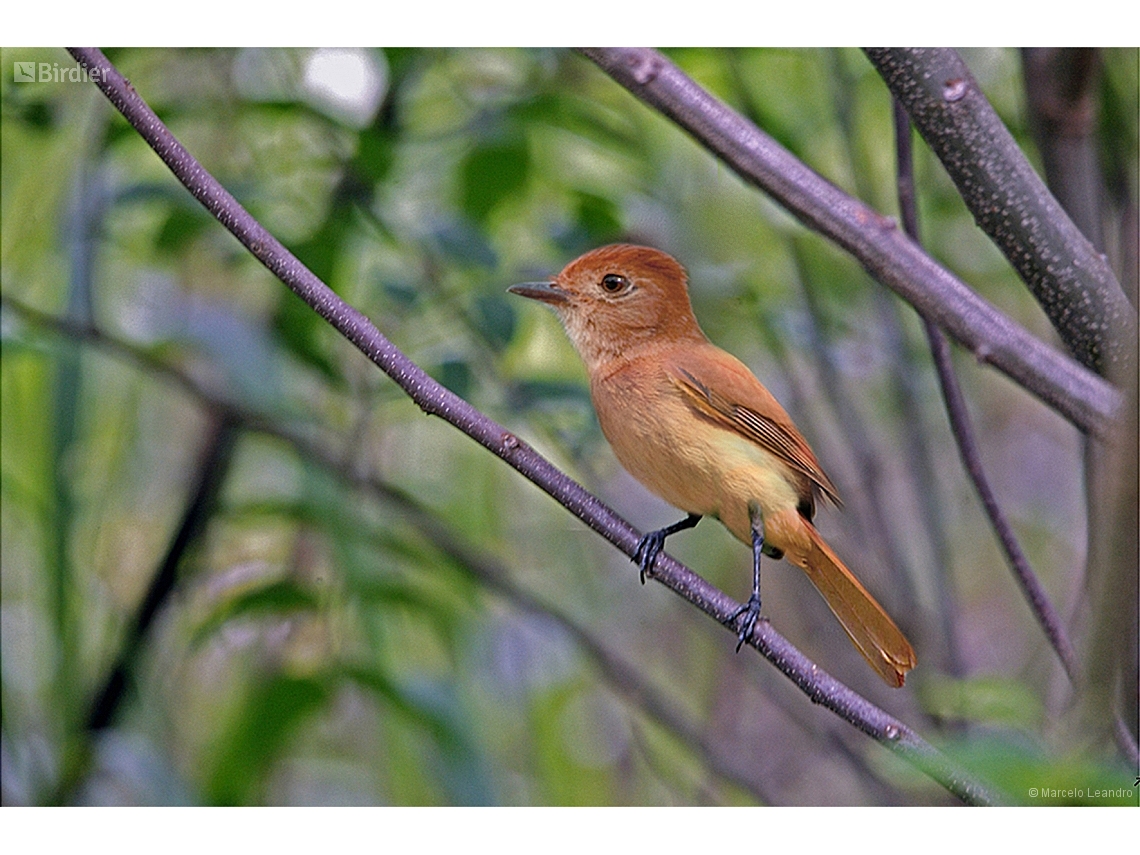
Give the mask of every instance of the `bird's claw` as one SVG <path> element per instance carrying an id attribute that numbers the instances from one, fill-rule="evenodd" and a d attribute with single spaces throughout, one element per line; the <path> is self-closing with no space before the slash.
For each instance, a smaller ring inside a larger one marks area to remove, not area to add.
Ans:
<path id="1" fill-rule="evenodd" d="M 662 531 L 653 531 L 643 536 L 638 543 L 633 558 L 634 562 L 638 564 L 640 571 L 640 581 L 644 586 L 647 574 L 651 574 L 653 565 L 664 544 L 665 536 Z"/>
<path id="2" fill-rule="evenodd" d="M 747 639 L 751 636 L 760 614 L 761 602 L 757 594 L 753 593 L 745 605 L 740 606 L 730 617 L 727 623 L 731 624 L 742 616 L 738 636 L 738 643 L 736 647 L 736 653 L 740 650 Z"/>
<path id="3" fill-rule="evenodd" d="M 639 565 L 641 581 L 644 585 L 647 574 L 652 575 L 652 569 L 657 557 L 662 550 L 667 537 L 680 531 L 692 528 L 698 524 L 701 518 L 700 514 L 690 513 L 685 519 L 664 528 L 649 532 L 640 539 L 635 550 L 633 561 Z"/>

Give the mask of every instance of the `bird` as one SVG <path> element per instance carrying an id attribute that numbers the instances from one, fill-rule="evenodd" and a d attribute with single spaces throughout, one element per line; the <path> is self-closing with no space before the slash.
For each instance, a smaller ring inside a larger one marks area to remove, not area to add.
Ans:
<path id="1" fill-rule="evenodd" d="M 805 572 L 864 659 L 889 686 L 900 687 L 916 662 L 915 651 L 891 618 L 833 551 L 812 523 L 818 497 L 840 506 L 838 492 L 788 414 L 743 362 L 711 342 L 700 328 L 690 302 L 686 269 L 668 253 L 646 246 L 615 244 L 591 250 L 567 264 L 552 280 L 512 285 L 507 291 L 552 306 L 587 369 L 591 398 L 602 431 L 621 465 L 654 494 L 688 514 L 683 520 L 642 536 L 634 554 L 643 584 L 669 536 L 692 527 L 706 516 L 719 520 L 731 534 L 753 549 L 753 584 L 750 598 L 727 621 L 738 630 L 737 650 L 750 638 L 760 614 L 760 556 L 785 559 Z"/>

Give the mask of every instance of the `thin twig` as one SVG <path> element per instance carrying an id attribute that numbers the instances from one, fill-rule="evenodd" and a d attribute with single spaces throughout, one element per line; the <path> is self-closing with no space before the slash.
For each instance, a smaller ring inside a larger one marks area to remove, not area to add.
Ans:
<path id="1" fill-rule="evenodd" d="M 799 272 L 800 290 L 807 308 L 809 348 L 816 356 L 825 397 L 835 410 L 857 470 L 860 496 L 855 499 L 866 537 L 880 553 L 893 597 L 887 604 L 913 617 L 919 613 L 918 598 L 909 561 L 894 530 L 889 523 L 887 510 L 892 504 L 884 498 L 884 465 L 869 428 L 848 391 L 849 387 L 842 377 L 835 350 L 828 346 L 821 328 L 823 313 L 818 294 L 806 281 L 806 254 L 802 241 L 792 239 L 791 246 L 793 259 Z"/>
<path id="2" fill-rule="evenodd" d="M 807 251 L 804 240 L 796 236 L 789 239 L 788 245 L 797 270 L 800 289 L 806 308 L 808 346 L 804 349 L 813 355 L 827 399 L 844 429 L 843 434 L 850 457 L 854 462 L 860 490 L 845 497 L 845 506 L 854 511 L 855 523 L 863 549 L 876 551 L 895 595 L 893 605 L 910 616 L 918 613 L 917 598 L 908 564 L 883 511 L 890 503 L 883 499 L 883 460 L 853 399 L 854 392 L 841 380 L 836 357 L 825 333 L 824 312 L 815 290 L 808 285 Z M 735 52 L 730 52 L 727 59 L 737 98 L 741 103 L 744 117 L 757 126 L 761 124 L 759 108 L 745 80 Z M 787 360 L 778 337 L 770 336 L 770 346 L 780 351 L 781 360 Z"/>
<path id="3" fill-rule="evenodd" d="M 589 49 L 581 52 L 639 99 L 666 115 L 750 183 L 765 191 L 802 221 L 848 251 L 877 279 L 913 305 L 924 316 L 936 322 L 980 361 L 994 365 L 1084 431 L 1105 434 L 1122 400 L 1118 391 L 1100 377 L 1039 340 L 988 303 L 919 248 L 888 218 L 824 180 L 763 132 L 705 91 L 662 55 L 650 49 Z"/>
<path id="4" fill-rule="evenodd" d="M 426 412 L 444 419 L 498 455 L 631 558 L 641 534 L 519 438 L 434 381 L 381 334 L 365 316 L 344 302 L 279 243 L 187 152 L 132 87 L 97 48 L 68 50 L 92 75 L 93 81 L 190 191 L 263 264 L 385 372 Z M 972 803 L 992 803 L 998 799 L 986 786 L 971 778 L 912 730 L 820 669 L 763 620 L 758 622 L 749 642 L 810 697 L 912 763 L 964 801 Z M 729 629 L 740 604 L 664 553 L 658 561 L 653 577 Z"/>
<path id="5" fill-rule="evenodd" d="M 1020 546 L 985 474 L 963 394 L 954 371 L 948 341 L 938 326 L 922 318 L 953 433 L 963 463 L 976 489 L 1017 581 L 1034 615 L 1060 659 L 1070 682 L 1075 679 L 1075 655 L 1061 621 Z M 901 102 L 894 99 L 897 181 L 900 213 L 905 232 L 917 243 L 919 238 L 913 169 L 910 119 Z"/>
<path id="6" fill-rule="evenodd" d="M 882 344 L 888 355 L 886 366 L 891 380 L 890 389 L 901 417 L 898 422 L 906 472 L 918 504 L 919 515 L 932 554 L 927 574 L 934 585 L 942 639 L 939 645 L 943 670 L 956 677 L 965 673 L 959 635 L 958 605 L 953 596 L 949 579 L 950 549 L 938 488 L 934 458 L 920 383 L 921 372 L 916 370 L 915 354 L 902 322 L 910 307 L 881 288 L 873 288 L 870 295 L 873 315 L 878 318 L 883 338 Z M 832 100 L 848 151 L 856 195 L 868 201 L 879 197 L 880 189 L 871 177 L 873 171 L 857 140 L 859 136 L 854 107 L 857 101 L 855 76 L 842 59 L 840 49 L 826 52 L 830 59 L 828 74 L 832 84 Z"/>
<path id="7" fill-rule="evenodd" d="M 108 727 L 115 719 L 147 633 L 156 616 L 174 590 L 183 558 L 199 539 L 215 507 L 215 502 L 228 474 L 237 432 L 233 420 L 214 412 L 197 472 L 198 477 L 178 526 L 127 631 L 119 654 L 102 687 L 95 695 L 87 720 L 88 730 L 97 731 Z"/>

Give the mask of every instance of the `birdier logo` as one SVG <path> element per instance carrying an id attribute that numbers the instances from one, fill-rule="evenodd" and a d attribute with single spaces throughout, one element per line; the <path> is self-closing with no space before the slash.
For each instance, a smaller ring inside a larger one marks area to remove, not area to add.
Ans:
<path id="1" fill-rule="evenodd" d="M 73 82 L 78 83 L 98 82 L 104 79 L 105 69 L 86 69 L 77 63 L 71 66 L 62 66 L 58 63 L 22 61 L 16 61 L 13 65 L 13 78 L 16 83 L 50 82 L 55 83 Z"/>

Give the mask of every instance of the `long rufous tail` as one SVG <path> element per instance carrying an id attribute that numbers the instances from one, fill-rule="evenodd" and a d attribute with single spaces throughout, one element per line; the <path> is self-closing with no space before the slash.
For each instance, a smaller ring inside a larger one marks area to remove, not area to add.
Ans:
<path id="1" fill-rule="evenodd" d="M 902 687 L 906 673 L 916 665 L 916 658 L 912 646 L 885 611 L 834 553 L 811 524 L 804 521 L 812 542 L 803 568 L 859 651 L 875 671 L 892 687 Z"/>

